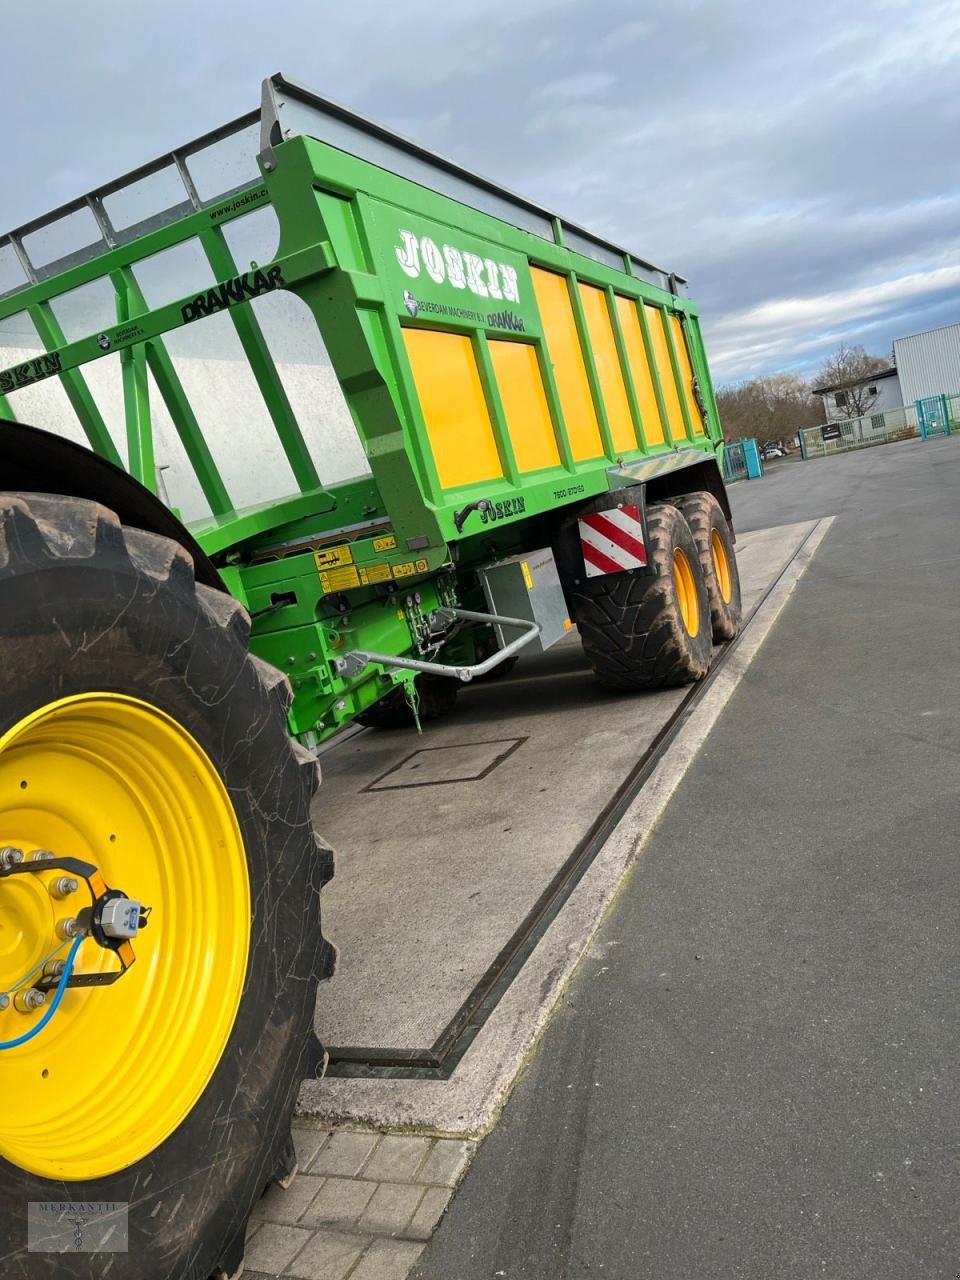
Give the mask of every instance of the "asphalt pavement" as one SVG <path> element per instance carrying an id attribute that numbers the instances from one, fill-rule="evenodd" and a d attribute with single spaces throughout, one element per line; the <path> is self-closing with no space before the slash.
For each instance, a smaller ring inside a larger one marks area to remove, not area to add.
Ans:
<path id="1" fill-rule="evenodd" d="M 416 1272 L 420 1280 L 710 1280 L 721 1277 L 779 1280 L 960 1276 L 960 1001 L 960 439 L 890 445 L 831 459 L 774 464 L 763 480 L 731 487 L 736 524 L 744 530 L 836 513 L 836 522 L 680 787 L 599 933 L 497 1125 L 482 1147 Z"/>

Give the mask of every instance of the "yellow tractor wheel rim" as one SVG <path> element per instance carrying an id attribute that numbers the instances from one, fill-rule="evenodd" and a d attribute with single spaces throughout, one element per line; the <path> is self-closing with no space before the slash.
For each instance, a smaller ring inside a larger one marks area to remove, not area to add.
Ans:
<path id="1" fill-rule="evenodd" d="M 95 864 L 108 885 L 153 908 L 148 925 L 132 942 L 136 962 L 113 986 L 69 989 L 48 1025 L 23 1046 L 0 1051 L 0 1155 L 15 1165 L 50 1179 L 86 1180 L 108 1175 L 141 1160 L 175 1131 L 198 1100 L 221 1058 L 236 1016 L 247 968 L 251 895 L 242 835 L 225 787 L 205 752 L 185 728 L 153 706 L 125 695 L 93 693 L 56 700 L 23 718 L 0 738 L 0 845 L 23 850 L 25 863 L 39 849 Z M 0 878 L 0 991 L 7 991 L 58 945 L 57 924 L 91 903 L 85 885 L 61 900 L 51 890 L 58 871 Z M 89 937 L 79 947 L 75 973 L 118 969 L 117 957 Z M 45 1012 L 20 1012 L 12 1002 L 0 1015 L 0 1041 L 18 1038 Z"/>
<path id="2" fill-rule="evenodd" d="M 729 603 L 732 593 L 731 576 L 729 560 L 723 540 L 718 530 L 714 529 L 711 532 L 711 549 L 714 569 L 721 596 L 725 603 Z"/>
<path id="3" fill-rule="evenodd" d="M 686 630 L 692 637 L 699 632 L 700 622 L 699 604 L 695 579 L 690 562 L 683 550 L 675 547 L 673 555 L 673 575 L 680 612 Z"/>

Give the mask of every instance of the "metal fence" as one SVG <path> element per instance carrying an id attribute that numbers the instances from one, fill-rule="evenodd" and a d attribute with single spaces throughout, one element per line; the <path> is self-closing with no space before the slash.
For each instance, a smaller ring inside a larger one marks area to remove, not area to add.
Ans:
<path id="1" fill-rule="evenodd" d="M 950 395 L 942 395 L 920 398 L 916 403 L 920 432 L 924 439 L 934 436 L 945 435 L 960 428 L 960 394 Z"/>
<path id="2" fill-rule="evenodd" d="M 731 483 L 737 480 L 746 479 L 748 475 L 743 443 L 742 441 L 734 441 L 725 443 L 723 453 L 723 477 L 726 482 Z"/>
<path id="3" fill-rule="evenodd" d="M 896 408 L 818 427 L 798 431 L 802 457 L 808 459 L 919 436 L 925 439 L 960 431 L 960 392 L 924 398 L 911 405 Z"/>
<path id="4" fill-rule="evenodd" d="M 723 457 L 723 475 L 728 484 L 737 480 L 760 478 L 763 474 L 763 464 L 759 445 L 755 438 L 747 438 L 742 440 L 726 442 L 724 446 Z"/>
<path id="5" fill-rule="evenodd" d="M 818 427 L 804 429 L 799 432 L 802 458 L 809 459 L 914 437 L 921 435 L 917 406 L 911 405 L 892 409 Z M 960 397 L 953 397 L 958 403 L 960 412 Z"/>

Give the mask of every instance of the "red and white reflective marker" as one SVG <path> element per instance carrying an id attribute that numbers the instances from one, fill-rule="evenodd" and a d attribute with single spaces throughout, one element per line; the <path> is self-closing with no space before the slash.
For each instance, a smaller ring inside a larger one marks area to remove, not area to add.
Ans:
<path id="1" fill-rule="evenodd" d="M 594 577 L 646 567 L 647 557 L 643 536 L 643 527 L 640 509 L 635 504 L 618 507 L 579 517 L 581 545 L 587 577 Z"/>

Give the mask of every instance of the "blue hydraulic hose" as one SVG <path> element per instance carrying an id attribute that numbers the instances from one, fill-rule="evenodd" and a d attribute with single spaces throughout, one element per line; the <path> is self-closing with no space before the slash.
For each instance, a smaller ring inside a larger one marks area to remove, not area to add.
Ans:
<path id="1" fill-rule="evenodd" d="M 28 1042 L 38 1035 L 51 1020 L 58 1008 L 69 980 L 79 947 L 86 938 L 86 934 L 82 934 L 74 940 L 66 958 L 63 972 L 60 978 L 52 1001 L 41 1019 L 29 1030 L 20 1036 L 8 1041 L 0 1041 L 0 1050 L 14 1049 Z"/>

